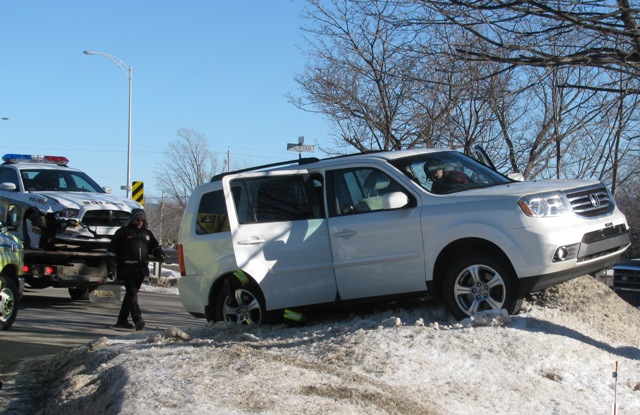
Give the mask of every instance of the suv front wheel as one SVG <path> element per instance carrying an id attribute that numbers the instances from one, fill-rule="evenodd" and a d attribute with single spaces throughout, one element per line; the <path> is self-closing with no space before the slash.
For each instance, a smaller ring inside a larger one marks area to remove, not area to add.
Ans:
<path id="1" fill-rule="evenodd" d="M 515 276 L 506 262 L 493 254 L 483 254 L 463 258 L 449 267 L 445 276 L 443 296 L 445 303 L 454 317 L 459 320 L 472 316 L 481 311 L 505 309 L 510 315 L 515 311 L 517 303 L 516 285 L 514 282 Z"/>

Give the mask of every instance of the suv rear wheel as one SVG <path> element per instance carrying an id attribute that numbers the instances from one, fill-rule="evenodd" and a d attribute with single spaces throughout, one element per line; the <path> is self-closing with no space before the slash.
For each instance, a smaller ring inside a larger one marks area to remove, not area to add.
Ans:
<path id="1" fill-rule="evenodd" d="M 506 262 L 493 254 L 483 254 L 464 258 L 449 267 L 445 277 L 443 295 L 445 303 L 454 317 L 459 320 L 466 318 L 482 311 L 505 309 L 510 315 L 515 311 L 517 303 L 516 285 L 514 282 L 515 276 Z"/>
<path id="2" fill-rule="evenodd" d="M 240 286 L 235 285 L 234 277 L 230 277 L 216 295 L 215 308 L 215 321 L 228 321 L 246 325 L 255 324 L 267 324 L 267 313 L 265 309 L 263 297 L 259 287 L 252 281 Z"/>

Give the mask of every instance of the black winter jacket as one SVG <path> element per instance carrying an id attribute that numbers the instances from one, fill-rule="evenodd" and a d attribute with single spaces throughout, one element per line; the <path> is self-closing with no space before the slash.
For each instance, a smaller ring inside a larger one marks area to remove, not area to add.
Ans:
<path id="1" fill-rule="evenodd" d="M 151 231 L 145 228 L 138 229 L 135 225 L 130 224 L 117 230 L 112 239 L 107 249 L 107 272 L 112 273 L 117 269 L 117 275 L 119 279 L 130 277 L 144 277 L 149 275 L 148 262 L 150 254 L 158 259 L 162 259 L 164 254 L 158 242 Z"/>

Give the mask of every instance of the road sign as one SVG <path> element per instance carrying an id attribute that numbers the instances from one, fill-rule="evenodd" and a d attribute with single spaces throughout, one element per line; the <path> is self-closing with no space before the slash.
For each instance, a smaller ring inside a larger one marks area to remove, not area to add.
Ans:
<path id="1" fill-rule="evenodd" d="M 291 151 L 304 152 L 314 152 L 314 145 L 296 144 L 292 143 L 288 143 L 287 146 L 287 150 Z"/>
<path id="2" fill-rule="evenodd" d="M 142 205 L 144 205 L 144 185 L 142 181 L 133 181 L 133 186 L 132 199 L 138 202 Z"/>

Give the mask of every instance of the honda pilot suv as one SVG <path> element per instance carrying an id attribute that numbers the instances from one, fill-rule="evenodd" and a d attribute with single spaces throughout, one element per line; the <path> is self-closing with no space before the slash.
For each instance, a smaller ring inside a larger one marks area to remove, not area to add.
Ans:
<path id="1" fill-rule="evenodd" d="M 481 311 L 503 309 L 513 314 L 524 295 L 542 290 L 558 283 L 612 266 L 630 243 L 628 225 L 605 185 L 596 181 L 568 180 L 538 181 L 513 181 L 480 162 L 456 151 L 412 150 L 352 155 L 321 160 L 304 158 L 293 164 L 221 174 L 194 190 L 184 212 L 180 230 L 178 251 L 181 274 L 179 290 L 182 303 L 190 314 L 214 321 L 232 321 L 242 324 L 268 323 L 287 312 L 302 313 L 306 308 L 412 296 L 428 296 L 442 300 L 455 318 L 462 319 Z"/>

